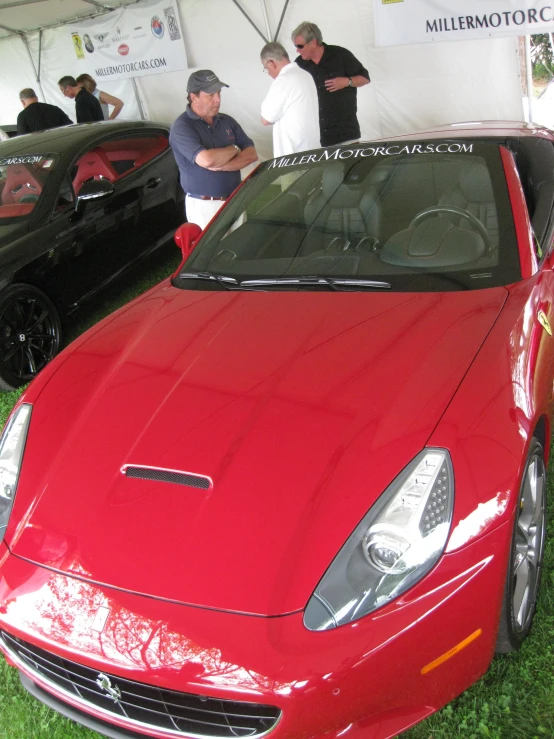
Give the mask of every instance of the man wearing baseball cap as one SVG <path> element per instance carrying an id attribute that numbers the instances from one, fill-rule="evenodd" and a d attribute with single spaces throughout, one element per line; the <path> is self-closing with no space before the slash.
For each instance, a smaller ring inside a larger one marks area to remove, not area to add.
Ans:
<path id="1" fill-rule="evenodd" d="M 199 70 L 190 75 L 187 86 L 187 108 L 172 125 L 169 139 L 180 173 L 180 182 L 186 195 L 185 202 L 187 220 L 197 224 L 203 229 L 219 209 L 224 201 L 241 182 L 240 170 L 258 159 L 254 143 L 245 133 L 237 121 L 230 116 L 219 112 L 221 101 L 221 89 L 227 86 L 210 70 Z"/>

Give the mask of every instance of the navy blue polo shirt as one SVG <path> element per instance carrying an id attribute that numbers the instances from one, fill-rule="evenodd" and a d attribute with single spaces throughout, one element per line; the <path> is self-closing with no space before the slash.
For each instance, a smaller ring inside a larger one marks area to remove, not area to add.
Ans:
<path id="1" fill-rule="evenodd" d="M 171 127 L 169 140 L 180 172 L 180 180 L 183 190 L 187 193 L 217 197 L 228 197 L 241 182 L 240 171 L 224 172 L 214 172 L 195 164 L 195 157 L 205 149 L 223 148 L 236 143 L 241 149 L 254 146 L 254 142 L 248 137 L 235 119 L 228 115 L 219 113 L 213 118 L 213 126 L 210 126 L 187 105 L 186 110 L 175 121 Z"/>

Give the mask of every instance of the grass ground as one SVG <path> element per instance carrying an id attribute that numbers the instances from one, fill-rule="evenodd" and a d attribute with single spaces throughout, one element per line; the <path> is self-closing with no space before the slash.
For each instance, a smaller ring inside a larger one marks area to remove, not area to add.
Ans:
<path id="1" fill-rule="evenodd" d="M 554 522 L 551 520 L 539 605 L 532 632 L 519 653 L 496 658 L 487 674 L 459 698 L 404 735 L 403 739 L 554 739 Z M 30 697 L 20 685 L 17 673 L 0 658 L 0 739 L 100 739 L 100 735 L 67 720 Z M 137 272 L 125 290 L 114 288 L 97 307 L 72 328 L 71 335 L 75 336 L 170 273 L 178 266 L 179 253 L 170 251 L 162 263 L 147 263 Z M 21 392 L 0 394 L 0 425 L 4 421 Z M 554 468 L 551 464 L 549 492 L 550 503 L 554 498 Z"/>

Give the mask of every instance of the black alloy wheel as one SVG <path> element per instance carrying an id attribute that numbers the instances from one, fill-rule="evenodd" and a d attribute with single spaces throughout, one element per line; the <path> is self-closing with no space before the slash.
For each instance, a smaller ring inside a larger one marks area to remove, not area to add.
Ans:
<path id="1" fill-rule="evenodd" d="M 531 443 L 518 500 L 502 608 L 497 638 L 496 649 L 497 653 L 509 653 L 518 650 L 530 630 L 537 603 L 545 541 L 546 525 L 545 501 L 546 495 L 546 472 L 543 449 L 538 440 L 533 438 Z"/>
<path id="2" fill-rule="evenodd" d="M 34 286 L 23 284 L 15 284 L 9 286 L 0 293 L 0 390 L 12 390 L 32 380 L 36 375 L 59 351 L 62 332 L 59 314 L 51 300 L 40 290 Z"/>

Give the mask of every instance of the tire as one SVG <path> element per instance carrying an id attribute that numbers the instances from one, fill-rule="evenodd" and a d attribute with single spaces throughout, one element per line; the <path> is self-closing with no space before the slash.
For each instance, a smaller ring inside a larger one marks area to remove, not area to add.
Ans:
<path id="1" fill-rule="evenodd" d="M 546 526 L 545 500 L 546 496 L 546 473 L 543 448 L 536 438 L 532 438 L 518 499 L 504 593 L 496 646 L 496 653 L 509 653 L 518 650 L 530 631 L 535 611 L 540 581 L 545 540 Z"/>
<path id="2" fill-rule="evenodd" d="M 12 390 L 32 380 L 36 375 L 59 351 L 62 335 L 61 321 L 58 311 L 50 299 L 38 288 L 25 284 L 13 284 L 4 289 L 0 294 L 0 390 Z"/>

